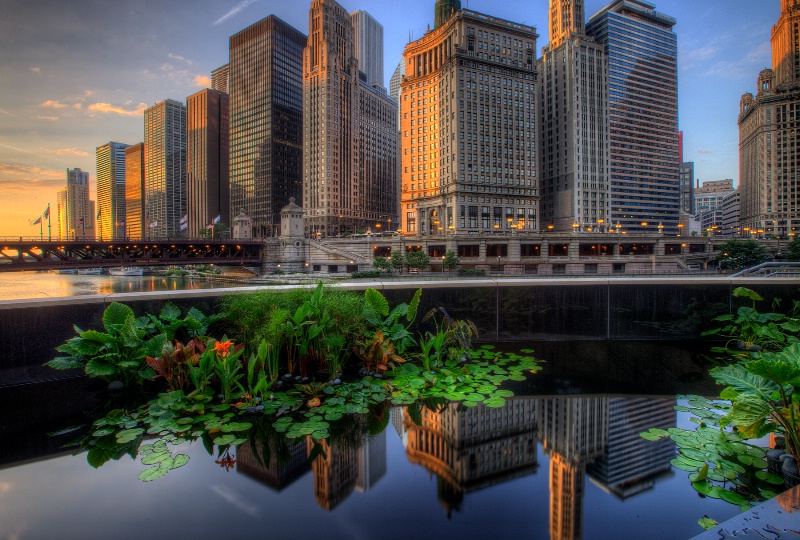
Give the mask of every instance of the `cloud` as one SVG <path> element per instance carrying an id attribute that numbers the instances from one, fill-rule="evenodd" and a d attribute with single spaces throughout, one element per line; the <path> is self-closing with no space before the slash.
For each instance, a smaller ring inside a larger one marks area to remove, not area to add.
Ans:
<path id="1" fill-rule="evenodd" d="M 0 109 L 0 113 L 8 115 L 19 119 L 23 119 L 22 117 L 10 112 L 3 109 Z"/>
<path id="2" fill-rule="evenodd" d="M 174 68 L 175 67 L 171 64 L 167 63 L 160 65 L 160 70 L 163 71 L 172 71 Z"/>
<path id="3" fill-rule="evenodd" d="M 77 109 L 81 109 L 82 108 L 82 104 L 80 103 L 75 103 L 73 106 L 73 108 Z"/>
<path id="4" fill-rule="evenodd" d="M 214 26 L 218 25 L 236 15 L 243 10 L 259 0 L 243 0 L 224 15 L 213 23 Z"/>
<path id="5" fill-rule="evenodd" d="M 40 104 L 41 107 L 60 109 L 68 107 L 69 105 L 58 102 L 60 101 L 52 100 L 48 100 Z"/>
<path id="6" fill-rule="evenodd" d="M 177 60 L 185 63 L 189 65 L 193 65 L 193 62 L 179 55 L 174 54 L 169 52 L 168 57 L 169 58 L 175 60 Z"/>
<path id="7" fill-rule="evenodd" d="M 63 170 L 50 170 L 41 168 L 0 162 L 0 193 L 24 193 L 32 188 L 40 187 L 57 188 L 62 187 L 65 183 L 65 174 Z"/>
<path id="8" fill-rule="evenodd" d="M 41 74 L 41 69 L 38 67 L 32 67 L 31 66 L 30 71 L 37 74 Z"/>
<path id="9" fill-rule="evenodd" d="M 84 91 L 83 94 L 86 97 L 90 97 L 94 95 L 96 93 L 93 91 L 88 89 Z"/>
<path id="10" fill-rule="evenodd" d="M 209 76 L 197 74 L 194 78 L 194 85 L 198 87 L 205 88 L 211 88 L 211 80 Z"/>
<path id="11" fill-rule="evenodd" d="M 742 58 L 731 61 L 726 60 L 714 64 L 705 72 L 705 76 L 727 78 L 734 78 L 751 77 L 756 80 L 759 68 L 768 67 L 771 63 L 770 55 L 771 53 L 771 45 L 768 41 L 753 48 Z"/>
<path id="12" fill-rule="evenodd" d="M 41 116 L 37 116 L 37 119 L 49 121 L 55 121 L 59 120 L 59 117 L 53 116 L 45 116 L 39 115 Z"/>
<path id="13" fill-rule="evenodd" d="M 108 103 L 95 103 L 88 106 L 87 110 L 91 112 L 106 113 L 111 113 L 123 116 L 129 116 L 133 117 L 142 116 L 144 111 L 148 106 L 144 103 L 139 103 L 137 107 L 133 110 L 126 109 L 122 107 L 113 105 Z"/>
<path id="14" fill-rule="evenodd" d="M 48 154 L 58 155 L 61 156 L 65 155 L 82 156 L 86 156 L 90 155 L 87 152 L 73 148 L 62 148 L 64 149 L 52 150 L 47 151 Z"/>
<path id="15" fill-rule="evenodd" d="M 712 151 L 708 149 L 698 149 L 697 152 L 697 154 L 704 155 L 708 155 L 712 153 Z"/>

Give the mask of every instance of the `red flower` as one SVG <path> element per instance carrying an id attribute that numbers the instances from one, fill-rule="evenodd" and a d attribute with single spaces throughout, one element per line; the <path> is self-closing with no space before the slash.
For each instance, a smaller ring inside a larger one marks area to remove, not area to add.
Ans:
<path id="1" fill-rule="evenodd" d="M 213 349 L 219 356 L 224 357 L 228 356 L 230 347 L 233 346 L 233 341 L 229 340 L 223 342 L 219 341 L 216 342 Z"/>

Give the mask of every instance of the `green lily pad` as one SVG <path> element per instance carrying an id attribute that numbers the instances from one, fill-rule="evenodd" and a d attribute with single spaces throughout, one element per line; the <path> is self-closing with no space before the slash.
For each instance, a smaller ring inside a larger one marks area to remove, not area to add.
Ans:
<path id="1" fill-rule="evenodd" d="M 757 478 L 770 484 L 777 485 L 781 485 L 784 483 L 783 478 L 770 472 L 764 471 L 758 471 L 754 474 Z"/>
<path id="2" fill-rule="evenodd" d="M 747 500 L 744 496 L 737 492 L 725 490 L 720 491 L 720 498 L 723 500 L 732 504 L 739 505 L 747 504 Z"/>
<path id="3" fill-rule="evenodd" d="M 159 466 L 154 466 L 156 467 L 151 467 L 141 472 L 138 476 L 139 480 L 147 482 L 155 480 L 164 476 L 168 471 L 163 469 Z"/>
<path id="4" fill-rule="evenodd" d="M 155 452 L 147 455 L 142 458 L 141 462 L 145 465 L 153 465 L 161 462 L 171 457 L 171 454 L 168 452 Z"/>
<path id="5" fill-rule="evenodd" d="M 701 466 L 700 465 L 696 466 L 690 464 L 684 461 L 677 459 L 673 459 L 670 463 L 675 468 L 689 472 L 697 472 Z"/>

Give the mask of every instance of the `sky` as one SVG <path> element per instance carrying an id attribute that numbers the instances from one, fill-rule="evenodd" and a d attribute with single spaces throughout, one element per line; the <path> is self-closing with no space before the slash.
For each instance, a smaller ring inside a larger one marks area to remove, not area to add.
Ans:
<path id="1" fill-rule="evenodd" d="M 105 0 L 0 0 L 0 236 L 39 236 L 39 227 L 28 225 L 50 205 L 55 209 L 57 191 L 66 185 L 66 169 L 78 167 L 90 173 L 90 192 L 95 198 L 95 148 L 111 141 L 132 144 L 143 141 L 143 109 L 167 98 L 185 102 L 186 97 L 210 85 L 210 71 L 228 62 L 228 37 L 272 13 L 307 34 L 310 0 L 294 2 L 283 0 L 137 0 L 133 2 L 109 2 Z M 680 129 L 684 131 L 684 160 L 695 162 L 695 176 L 702 181 L 731 178 L 738 182 L 738 136 L 737 119 L 741 94 L 754 91 L 759 71 L 771 65 L 770 32 L 780 13 L 780 0 L 652 0 L 658 11 L 677 18 Z M 384 26 L 385 86 L 399 62 L 406 42 L 422 37 L 433 20 L 435 0 L 339 0 L 348 11 L 366 10 Z M 538 28 L 538 49 L 547 44 L 547 0 L 462 0 L 462 7 Z M 584 0 L 587 18 L 607 4 L 609 0 Z"/>

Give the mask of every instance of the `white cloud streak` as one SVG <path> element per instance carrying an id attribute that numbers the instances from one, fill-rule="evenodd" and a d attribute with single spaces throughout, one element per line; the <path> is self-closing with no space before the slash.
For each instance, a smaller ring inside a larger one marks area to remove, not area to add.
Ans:
<path id="1" fill-rule="evenodd" d="M 116 114 L 122 116 L 129 116 L 133 117 L 142 116 L 144 111 L 148 106 L 144 103 L 139 103 L 137 107 L 132 110 L 107 103 L 95 103 L 88 106 L 87 110 L 93 113 L 107 113 Z"/>
<path id="2" fill-rule="evenodd" d="M 251 5 L 259 0 L 244 0 L 238 4 L 234 7 L 227 13 L 213 23 L 214 26 L 218 25 L 233 17 Z"/>

